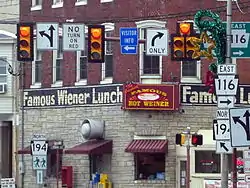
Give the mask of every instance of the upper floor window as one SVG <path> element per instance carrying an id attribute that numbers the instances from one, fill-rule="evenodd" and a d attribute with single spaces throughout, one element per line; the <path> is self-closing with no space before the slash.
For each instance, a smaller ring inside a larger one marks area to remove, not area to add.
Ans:
<path id="1" fill-rule="evenodd" d="M 191 83 L 194 82 L 201 82 L 201 61 L 197 61 L 195 60 L 193 61 L 182 61 L 181 64 L 181 82 Z M 198 28 L 194 25 L 194 31 L 197 33 L 199 33 L 199 32 Z M 192 22 L 194 24 L 194 21 L 192 20 L 184 20 L 187 22 Z"/>
<path id="2" fill-rule="evenodd" d="M 87 0 L 76 0 L 75 5 L 76 6 L 86 5 L 87 4 Z"/>
<path id="3" fill-rule="evenodd" d="M 76 54 L 76 62 L 77 66 L 76 64 L 77 69 L 76 74 L 76 82 L 77 80 L 76 86 L 77 84 L 80 85 L 86 85 L 87 83 L 87 69 L 88 59 L 87 55 L 88 51 L 88 42 L 86 39 L 85 44 L 85 50 L 83 51 L 77 51 Z M 86 29 L 85 30 L 86 32 Z"/>
<path id="4" fill-rule="evenodd" d="M 162 56 L 150 56 L 146 55 L 146 45 L 144 44 L 139 44 L 139 65 L 140 75 L 140 79 L 142 83 L 161 83 L 162 77 Z M 140 39 L 146 39 L 147 31 L 148 28 L 165 28 L 166 26 L 166 22 L 155 20 L 143 20 L 145 21 L 136 22 L 137 28 L 139 29 Z"/>
<path id="5" fill-rule="evenodd" d="M 32 0 L 32 6 L 37 6 L 42 5 L 42 0 Z"/>
<path id="6" fill-rule="evenodd" d="M 60 37 L 59 39 L 58 50 L 54 50 L 53 53 L 53 84 L 54 82 L 53 86 L 62 86 L 63 67 L 63 53 L 62 38 Z"/>
<path id="7" fill-rule="evenodd" d="M 7 83 L 7 67 L 6 58 L 0 57 L 0 83 Z"/>
<path id="8" fill-rule="evenodd" d="M 102 65 L 102 79 L 101 84 L 112 83 L 113 81 L 113 62 L 114 64 L 113 57 L 113 42 L 111 41 L 105 41 L 105 61 Z M 105 26 L 105 35 L 106 37 L 110 37 L 114 36 L 114 24 L 112 23 L 106 23 L 102 24 Z"/>
<path id="9" fill-rule="evenodd" d="M 63 0 L 53 0 L 53 3 L 52 8 L 58 8 L 63 7 Z"/>

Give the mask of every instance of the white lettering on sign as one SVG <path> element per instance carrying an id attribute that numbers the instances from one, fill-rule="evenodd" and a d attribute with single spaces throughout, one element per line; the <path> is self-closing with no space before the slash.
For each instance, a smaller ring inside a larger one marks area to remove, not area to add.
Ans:
<path id="1" fill-rule="evenodd" d="M 82 24 L 63 24 L 63 50 L 66 51 L 79 51 L 84 50 L 85 46 L 85 26 Z"/>
<path id="2" fill-rule="evenodd" d="M 218 73 L 218 75 L 222 74 L 226 74 L 227 75 L 231 74 L 235 75 L 236 73 L 236 65 L 234 64 L 230 64 L 228 65 L 224 64 L 222 65 L 218 65 L 217 75 Z"/>

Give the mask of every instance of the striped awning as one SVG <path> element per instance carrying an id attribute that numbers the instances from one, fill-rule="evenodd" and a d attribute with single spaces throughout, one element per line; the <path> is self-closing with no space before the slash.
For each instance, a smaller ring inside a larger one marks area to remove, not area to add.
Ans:
<path id="1" fill-rule="evenodd" d="M 134 140 L 130 142 L 130 143 L 125 150 L 125 152 L 138 153 L 167 153 L 168 145 L 168 141 L 166 140 L 157 140 L 149 139 L 151 140 L 146 139 L 148 140 Z"/>

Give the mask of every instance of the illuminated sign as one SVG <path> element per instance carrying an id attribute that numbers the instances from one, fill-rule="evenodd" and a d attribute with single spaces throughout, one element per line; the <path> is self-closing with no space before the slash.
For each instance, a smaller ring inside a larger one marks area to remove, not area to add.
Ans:
<path id="1" fill-rule="evenodd" d="M 175 84 L 149 85 L 151 84 L 125 84 L 123 88 L 123 109 L 138 110 L 178 110 L 179 106 L 179 85 Z"/>

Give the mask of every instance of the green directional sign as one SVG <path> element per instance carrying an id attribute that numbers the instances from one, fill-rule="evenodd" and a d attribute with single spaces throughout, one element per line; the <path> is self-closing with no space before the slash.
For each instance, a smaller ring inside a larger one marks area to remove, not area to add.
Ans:
<path id="1" fill-rule="evenodd" d="M 232 30 L 232 45 L 231 43 L 232 58 L 250 58 L 250 44 L 249 40 L 250 32 L 250 22 L 232 22 L 231 26 Z M 225 25 L 227 24 L 225 23 L 224 23 Z"/>

